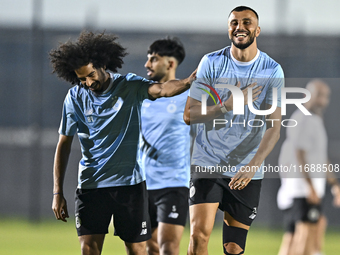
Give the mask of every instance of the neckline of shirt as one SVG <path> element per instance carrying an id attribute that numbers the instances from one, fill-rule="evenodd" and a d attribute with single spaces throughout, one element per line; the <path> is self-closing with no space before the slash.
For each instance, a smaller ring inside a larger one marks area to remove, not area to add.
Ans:
<path id="1" fill-rule="evenodd" d="M 233 61 L 238 65 L 243 66 L 247 66 L 252 64 L 258 59 L 260 54 L 260 50 L 257 49 L 257 51 L 256 55 L 252 60 L 247 62 L 243 62 L 238 60 L 233 56 L 231 51 L 229 50 L 230 55 Z"/>
<path id="2" fill-rule="evenodd" d="M 106 90 L 102 92 L 104 93 L 101 94 L 105 94 L 108 93 L 111 89 L 112 88 L 114 79 L 113 78 L 113 73 L 109 72 L 108 72 L 110 76 L 110 82 Z"/>

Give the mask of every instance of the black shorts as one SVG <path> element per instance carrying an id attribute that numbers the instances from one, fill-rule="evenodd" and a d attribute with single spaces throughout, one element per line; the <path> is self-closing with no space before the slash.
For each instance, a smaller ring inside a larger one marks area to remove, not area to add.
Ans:
<path id="1" fill-rule="evenodd" d="M 231 180 L 231 178 L 214 178 L 204 179 L 200 178 L 196 179 L 191 179 L 189 205 L 204 203 L 219 203 L 219 209 L 227 212 L 236 220 L 246 225 L 250 226 L 257 214 L 260 195 L 261 183 L 262 180 L 252 180 L 243 190 L 231 190 L 228 185 Z"/>
<path id="2" fill-rule="evenodd" d="M 189 189 L 185 187 L 176 187 L 174 188 L 168 188 L 153 190 L 148 190 L 149 198 L 149 212 L 151 223 L 151 227 L 155 229 L 158 225 L 158 222 L 168 223 L 169 224 L 180 225 L 185 226 L 188 212 L 188 203 Z"/>
<path id="3" fill-rule="evenodd" d="M 322 204 L 318 204 L 318 205 L 308 203 L 306 198 L 295 198 L 292 207 L 283 211 L 284 215 L 284 228 L 285 232 L 294 233 L 295 229 L 295 224 L 298 222 L 317 223 L 322 213 Z"/>
<path id="4" fill-rule="evenodd" d="M 124 241 L 131 243 L 146 241 L 151 238 L 151 233 L 150 222 L 148 214 L 148 201 L 145 181 L 136 185 L 128 186 L 122 186 L 106 188 L 90 189 L 77 189 L 75 199 L 75 207 L 76 225 L 78 236 L 85 235 L 100 234 L 104 234 L 108 233 L 108 227 L 113 214 L 113 216 L 115 231 L 115 235 L 117 235 Z"/>
<path id="5" fill-rule="evenodd" d="M 308 203 L 306 198 L 295 198 L 293 204 L 292 209 L 291 207 L 293 217 L 294 217 L 295 222 L 299 221 L 311 223 L 317 223 L 321 215 L 322 209 L 321 204 L 312 204 Z"/>

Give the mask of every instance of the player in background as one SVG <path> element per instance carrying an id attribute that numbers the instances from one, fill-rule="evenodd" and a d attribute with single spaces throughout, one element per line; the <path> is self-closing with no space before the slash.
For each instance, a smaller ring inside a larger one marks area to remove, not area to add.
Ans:
<path id="1" fill-rule="evenodd" d="M 190 127 L 184 123 L 183 116 L 188 90 L 179 95 L 169 98 L 161 98 L 154 101 L 146 99 L 143 103 L 142 108 L 142 121 L 143 149 L 142 166 L 146 173 L 146 183 L 149 196 L 149 211 L 151 223 L 152 238 L 147 241 L 147 250 L 150 255 L 159 254 L 163 255 L 168 254 L 179 254 L 179 247 L 185 224 L 188 213 L 188 202 L 190 167 Z M 171 80 L 176 79 L 176 68 L 181 64 L 185 57 L 185 51 L 183 46 L 178 38 L 169 38 L 159 39 L 152 43 L 148 50 L 147 60 L 145 66 L 149 79 L 161 83 Z"/>
<path id="2" fill-rule="evenodd" d="M 240 6 L 233 9 L 228 16 L 228 31 L 232 44 L 220 50 L 204 55 L 199 65 L 196 80 L 191 87 L 184 114 L 184 118 L 187 124 L 199 123 L 191 160 L 192 170 L 189 205 L 191 234 L 188 254 L 208 254 L 207 248 L 210 235 L 214 226 L 215 216 L 218 209 L 224 211 L 223 238 L 223 244 L 224 254 L 244 254 L 247 234 L 251 224 L 256 216 L 258 208 L 261 184 L 263 176 L 262 166 L 265 159 L 274 147 L 280 136 L 281 104 L 281 89 L 284 85 L 284 76 L 281 66 L 266 54 L 258 49 L 256 40 L 260 33 L 258 14 L 251 8 L 244 6 Z M 248 104 L 248 88 L 251 88 L 250 103 L 256 110 L 275 109 L 268 116 L 255 114 L 251 112 L 248 105 L 243 106 L 244 114 L 233 114 L 233 100 L 238 104 L 243 103 Z M 210 167 L 216 169 L 226 169 L 218 174 L 203 173 Z M 202 114 L 204 95 L 207 99 L 206 114 Z M 232 87 L 233 91 L 219 87 L 227 84 Z M 215 94 L 214 100 L 220 102 L 216 94 L 221 98 L 221 105 L 210 100 Z M 277 91 L 277 99 L 273 95 L 273 91 Z M 221 124 L 216 124 L 215 119 L 219 119 Z M 242 94 L 235 96 L 235 90 Z M 273 118 L 279 121 L 268 121 Z M 278 104 L 276 108 L 271 106 Z"/>
<path id="3" fill-rule="evenodd" d="M 332 188 L 332 192 L 334 197 L 334 205 L 340 207 L 340 188 L 336 178 L 329 172 L 306 171 L 305 173 L 284 173 L 280 173 L 281 179 L 281 186 L 278 193 L 277 200 L 279 209 L 283 210 L 284 214 L 284 219 L 285 231 L 281 245 L 279 255 L 318 255 L 322 254 L 323 241 L 327 223 L 327 219 L 322 212 L 322 199 L 324 197 L 327 179 Z M 298 125 L 292 128 L 287 128 L 287 136 L 282 146 L 279 159 L 279 164 L 283 166 L 290 166 L 290 165 L 311 167 L 316 165 L 328 167 L 329 162 L 327 148 L 328 139 L 323 120 L 323 115 L 325 110 L 329 103 L 330 89 L 326 83 L 320 80 L 313 80 L 308 83 L 306 87 L 311 93 L 311 99 L 303 106 L 312 113 L 312 116 L 306 116 L 300 110 L 296 110 L 292 115 L 290 119 L 297 121 Z"/>
<path id="4" fill-rule="evenodd" d="M 76 226 L 82 254 L 101 254 L 105 235 L 112 217 L 114 217 L 115 234 L 119 236 L 125 243 L 127 254 L 146 254 L 146 241 L 151 237 L 148 210 L 148 203 L 144 172 L 140 167 L 140 156 L 139 143 L 141 139 L 140 120 L 140 111 L 143 100 L 174 96 L 188 89 L 195 78 L 195 71 L 189 78 L 181 80 L 174 80 L 163 83 L 155 83 L 133 74 L 121 75 L 115 72 L 123 65 L 123 58 L 126 54 L 125 50 L 117 41 L 117 36 L 110 34 L 95 34 L 91 32 L 82 32 L 76 42 L 71 41 L 61 44 L 50 52 L 50 57 L 54 72 L 61 78 L 74 85 L 69 91 L 65 98 L 54 162 L 54 183 L 52 208 L 57 219 L 65 222 L 68 215 L 67 205 L 63 192 L 63 184 L 73 137 L 77 132 L 82 152 L 82 158 L 79 163 L 78 183 L 75 200 L 76 220 Z"/>

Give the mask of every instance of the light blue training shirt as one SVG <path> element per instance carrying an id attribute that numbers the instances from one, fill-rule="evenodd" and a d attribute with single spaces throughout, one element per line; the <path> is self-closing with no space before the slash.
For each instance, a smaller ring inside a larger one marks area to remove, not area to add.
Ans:
<path id="1" fill-rule="evenodd" d="M 265 116 L 252 113 L 249 109 L 248 105 L 244 105 L 244 115 L 235 115 L 232 110 L 216 118 L 221 121 L 211 121 L 198 124 L 197 135 L 194 144 L 192 160 L 191 165 L 202 166 L 201 170 L 209 169 L 214 169 L 220 171 L 224 176 L 231 177 L 243 166 L 247 165 L 257 152 L 259 145 L 266 130 Z M 228 88 L 216 88 L 216 84 L 220 84 L 237 85 L 237 81 L 241 83 L 241 89 L 246 87 L 252 83 L 257 81 L 257 86 L 262 86 L 262 91 L 257 100 L 253 104 L 254 108 L 258 110 L 265 110 L 266 104 L 273 105 L 273 88 L 277 88 L 277 107 L 281 107 L 281 89 L 284 85 L 284 75 L 281 66 L 266 54 L 258 50 L 254 59 L 249 62 L 240 62 L 233 57 L 230 50 L 232 48 L 229 46 L 220 50 L 205 55 L 202 59 L 198 67 L 197 78 L 191 87 L 190 92 L 190 97 L 202 102 L 202 94 L 206 94 L 207 105 L 213 105 L 215 100 L 216 104 L 219 104 L 218 96 L 208 86 L 214 88 L 221 99 L 224 103 L 230 96 L 231 94 Z M 254 176 L 253 179 L 263 179 L 263 163 Z"/>
<path id="2" fill-rule="evenodd" d="M 183 119 L 183 115 L 186 102 L 188 95 L 188 91 L 176 96 L 168 98 L 160 98 L 154 101 L 144 100 L 142 107 L 142 120 L 143 148 L 142 167 L 146 173 L 146 177 L 147 189 L 151 190 L 175 187 L 189 187 L 190 169 L 190 126 L 186 125 Z"/>
<path id="3" fill-rule="evenodd" d="M 66 136 L 74 136 L 77 132 L 80 143 L 82 154 L 82 158 L 79 163 L 78 182 L 78 188 L 88 189 L 134 185 L 139 183 L 145 180 L 145 173 L 140 167 L 140 142 L 141 138 L 140 127 L 140 112 L 142 103 L 144 99 L 148 98 L 148 89 L 152 81 L 150 81 L 130 73 L 124 76 L 109 72 L 111 77 L 111 82 L 108 88 L 103 94 L 97 95 L 90 90 L 79 86 L 75 86 L 71 88 L 66 96 L 63 107 L 62 118 L 59 130 L 59 133 Z"/>

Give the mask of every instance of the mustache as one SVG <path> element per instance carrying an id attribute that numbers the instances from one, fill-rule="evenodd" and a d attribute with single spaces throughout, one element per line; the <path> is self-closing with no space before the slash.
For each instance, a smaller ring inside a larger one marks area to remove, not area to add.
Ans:
<path id="1" fill-rule="evenodd" d="M 235 35 L 238 33 L 243 33 L 250 34 L 250 32 L 245 30 L 238 30 L 233 33 Z"/>

